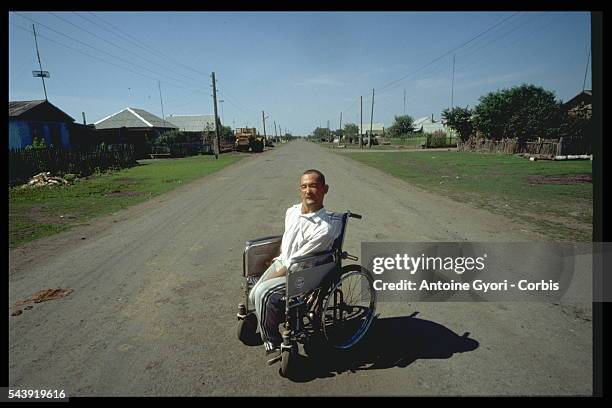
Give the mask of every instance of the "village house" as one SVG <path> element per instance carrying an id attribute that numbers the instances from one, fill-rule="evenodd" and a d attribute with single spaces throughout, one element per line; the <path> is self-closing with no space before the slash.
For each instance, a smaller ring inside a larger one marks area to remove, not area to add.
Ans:
<path id="1" fill-rule="evenodd" d="M 588 118 L 592 116 L 592 90 L 585 90 L 580 93 L 562 105 L 563 110 L 570 116 L 576 117 L 576 116 Z"/>
<path id="2" fill-rule="evenodd" d="M 9 149 L 20 149 L 32 145 L 34 139 L 44 140 L 45 144 L 49 146 L 68 148 L 70 147 L 70 129 L 74 121 L 73 118 L 52 104 L 47 100 L 34 100 L 30 101 L 9 101 Z"/>
<path id="3" fill-rule="evenodd" d="M 106 117 L 94 123 L 96 130 L 102 142 L 109 144 L 130 144 L 134 145 L 136 159 L 141 159 L 146 157 L 150 152 L 150 146 L 153 141 L 166 131 L 174 130 L 178 130 L 178 127 L 170 122 L 146 111 L 141 109 L 127 107 L 121 111 Z"/>

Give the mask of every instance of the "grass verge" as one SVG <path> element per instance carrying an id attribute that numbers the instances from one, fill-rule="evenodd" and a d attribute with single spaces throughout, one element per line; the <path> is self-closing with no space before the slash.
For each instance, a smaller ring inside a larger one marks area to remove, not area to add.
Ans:
<path id="1" fill-rule="evenodd" d="M 33 188 L 9 188 L 9 248 L 80 225 L 95 217 L 102 216 L 144 201 L 219 170 L 239 160 L 245 156 L 230 154 L 224 154 L 216 161 L 213 156 L 196 156 L 178 159 L 144 160 L 136 167 L 94 175 L 78 181 L 71 185 Z"/>
<path id="2" fill-rule="evenodd" d="M 593 186 L 589 180 L 592 173 L 592 161 L 530 161 L 518 156 L 467 152 L 425 151 L 392 153 L 372 152 L 367 154 L 343 153 L 344 155 L 393 175 L 424 189 L 507 216 L 520 223 L 531 225 L 533 229 L 555 240 L 581 242 L 592 241 Z"/>

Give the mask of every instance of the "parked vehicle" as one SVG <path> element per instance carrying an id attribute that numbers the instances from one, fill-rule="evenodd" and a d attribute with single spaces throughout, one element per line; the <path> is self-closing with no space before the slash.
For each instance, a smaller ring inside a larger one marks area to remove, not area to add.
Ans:
<path id="1" fill-rule="evenodd" d="M 264 141 L 263 136 L 258 136 L 256 128 L 237 128 L 235 132 L 235 151 L 241 151 L 262 152 L 264 148 Z"/>

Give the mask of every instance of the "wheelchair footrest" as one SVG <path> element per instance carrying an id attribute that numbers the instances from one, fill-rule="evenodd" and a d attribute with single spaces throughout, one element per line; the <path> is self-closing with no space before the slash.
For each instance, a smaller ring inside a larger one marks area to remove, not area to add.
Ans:
<path id="1" fill-rule="evenodd" d="M 267 361 L 267 364 L 271 366 L 272 365 L 282 360 L 282 353 L 278 354 L 278 355 L 273 357 Z"/>

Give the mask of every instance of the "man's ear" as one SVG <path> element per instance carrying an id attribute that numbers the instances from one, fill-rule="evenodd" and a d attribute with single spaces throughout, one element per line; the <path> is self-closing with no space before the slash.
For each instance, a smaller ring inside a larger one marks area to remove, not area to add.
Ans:
<path id="1" fill-rule="evenodd" d="M 327 194 L 329 190 L 329 185 L 326 184 L 324 187 L 324 193 Z"/>

